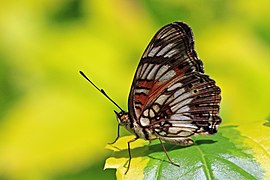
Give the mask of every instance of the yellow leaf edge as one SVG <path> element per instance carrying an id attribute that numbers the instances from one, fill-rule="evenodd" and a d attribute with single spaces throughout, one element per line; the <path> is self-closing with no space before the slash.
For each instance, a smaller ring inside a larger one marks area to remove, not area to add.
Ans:
<path id="1" fill-rule="evenodd" d="M 252 149 L 253 155 L 256 161 L 259 162 L 262 167 L 265 171 L 264 176 L 265 179 L 270 179 L 270 128 L 266 126 L 264 126 L 262 121 L 261 121 L 250 124 L 242 125 L 241 124 L 238 128 L 239 131 L 244 138 L 244 139 L 243 143 Z"/>
<path id="2" fill-rule="evenodd" d="M 136 137 L 132 135 L 130 136 L 126 136 L 119 138 L 117 142 L 114 144 L 107 144 L 104 148 L 113 151 L 112 156 L 106 159 L 105 165 L 104 166 L 104 170 L 107 169 L 116 169 L 116 175 L 117 179 L 127 179 L 131 180 L 140 179 L 144 179 L 144 169 L 147 165 L 149 160 L 149 158 L 141 157 L 132 157 L 132 158 L 129 170 L 128 170 L 127 174 L 125 174 L 127 167 L 129 158 L 128 157 L 127 142 L 135 138 Z M 148 144 L 148 141 L 146 141 L 142 139 L 135 140 L 137 141 L 131 143 L 131 148 L 134 147 L 140 147 L 144 146 Z M 117 152 L 122 151 L 127 155 L 121 158 L 117 158 L 113 157 L 113 153 L 119 151 Z"/>

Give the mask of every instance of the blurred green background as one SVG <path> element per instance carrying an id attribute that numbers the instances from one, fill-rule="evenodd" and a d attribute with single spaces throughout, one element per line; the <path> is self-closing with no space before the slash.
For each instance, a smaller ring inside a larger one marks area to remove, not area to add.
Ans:
<path id="1" fill-rule="evenodd" d="M 156 31 L 164 25 L 179 20 L 188 23 L 193 29 L 195 40 L 195 47 L 199 56 L 204 62 L 206 73 L 212 77 L 222 89 L 221 115 L 223 119 L 223 125 L 236 125 L 264 121 L 270 113 L 270 13 L 270 6 L 268 0 L 260 0 L 256 1 L 244 0 L 233 1 L 227 0 L 210 0 L 206 1 L 198 0 L 185 1 L 167 0 L 116 0 L 112 1 L 88 0 L 42 0 L 38 1 L 30 0 L 22 1 L 11 0 L 0 2 L 0 179 L 86 179 L 90 178 L 99 179 L 115 179 L 114 170 L 103 171 L 104 160 L 109 156 L 110 152 L 104 149 L 105 144 L 112 141 L 116 137 L 117 123 L 113 110 L 117 109 L 80 76 L 78 71 L 82 70 L 99 86 L 105 90 L 122 108 L 127 109 L 127 99 L 133 76 L 142 53 Z"/>

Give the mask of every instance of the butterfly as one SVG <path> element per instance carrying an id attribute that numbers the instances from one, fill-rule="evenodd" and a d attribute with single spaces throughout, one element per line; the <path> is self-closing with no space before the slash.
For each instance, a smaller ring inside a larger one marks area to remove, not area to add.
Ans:
<path id="1" fill-rule="evenodd" d="M 130 144 L 140 138 L 151 141 L 158 138 L 169 161 L 174 165 L 179 166 L 170 159 L 163 142 L 183 146 L 188 146 L 193 144 L 192 136 L 202 134 L 213 134 L 217 132 L 217 127 L 222 121 L 219 115 L 221 96 L 221 90 L 216 84 L 214 80 L 204 73 L 203 63 L 198 57 L 194 47 L 193 33 L 190 27 L 184 22 L 174 22 L 163 27 L 155 34 L 143 54 L 136 71 L 132 84 L 128 100 L 128 113 L 119 106 L 107 95 L 103 89 L 100 89 L 80 71 L 81 74 L 95 87 L 120 109 L 120 112 L 114 111 L 118 120 L 118 135 L 114 142 L 119 138 L 119 127 L 123 126 L 136 137 L 128 142 L 128 147 L 129 159 L 126 174 L 130 168 L 131 157 Z"/>

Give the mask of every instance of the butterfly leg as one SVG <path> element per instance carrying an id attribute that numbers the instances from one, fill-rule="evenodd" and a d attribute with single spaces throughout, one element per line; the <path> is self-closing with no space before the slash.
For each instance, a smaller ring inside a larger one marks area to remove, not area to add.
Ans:
<path id="1" fill-rule="evenodd" d="M 170 158 L 164 145 L 161 139 L 159 138 L 158 138 L 166 155 L 171 164 L 172 164 L 179 167 L 181 166 L 173 162 Z"/>
<path id="2" fill-rule="evenodd" d="M 117 132 L 117 136 L 115 140 L 112 142 L 107 144 L 111 144 L 110 145 L 115 143 L 118 139 L 120 136 L 120 124 L 118 124 Z"/>
<path id="3" fill-rule="evenodd" d="M 128 142 L 128 151 L 129 157 L 128 166 L 126 171 L 125 173 L 126 175 L 128 171 L 130 166 L 132 156 L 131 158 L 131 156 L 130 143 L 135 141 L 140 137 L 136 136 L 135 138 L 129 141 Z"/>

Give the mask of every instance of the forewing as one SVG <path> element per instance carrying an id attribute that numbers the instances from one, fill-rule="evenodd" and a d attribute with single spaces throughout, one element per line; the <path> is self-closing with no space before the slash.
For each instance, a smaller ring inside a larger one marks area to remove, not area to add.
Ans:
<path id="1" fill-rule="evenodd" d="M 158 31 L 152 39 L 144 52 L 139 64 L 134 78 L 129 97 L 129 110 L 130 114 L 134 119 L 138 119 L 141 114 L 143 110 L 151 101 L 154 97 L 159 94 L 166 85 L 169 82 L 176 77 L 182 76 L 189 73 L 194 72 L 204 72 L 202 62 L 198 58 L 193 46 L 194 46 L 193 37 L 191 29 L 185 23 L 181 22 L 176 22 L 165 26 Z"/>

